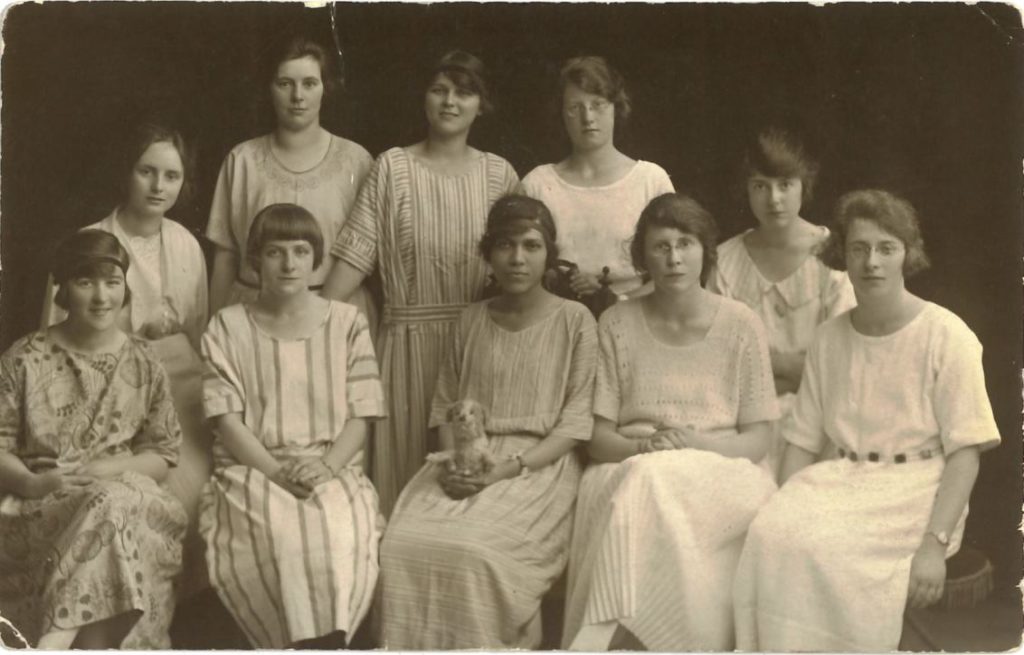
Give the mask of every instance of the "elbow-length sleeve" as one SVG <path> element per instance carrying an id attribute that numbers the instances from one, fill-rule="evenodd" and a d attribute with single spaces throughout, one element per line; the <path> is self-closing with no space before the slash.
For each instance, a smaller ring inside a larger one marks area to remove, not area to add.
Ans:
<path id="1" fill-rule="evenodd" d="M 819 331 L 809 346 L 806 356 L 800 385 L 795 398 L 792 410 L 784 420 L 781 427 L 781 432 L 785 440 L 807 451 L 818 454 L 824 449 L 827 439 L 824 426 L 821 361 L 823 356 L 822 351 L 823 346 Z"/>
<path id="2" fill-rule="evenodd" d="M 240 372 L 230 354 L 232 350 L 229 343 L 230 336 L 221 311 L 211 320 L 210 325 L 200 341 L 204 367 L 202 378 L 203 407 L 205 417 L 210 418 L 231 413 L 240 413 L 244 411 L 244 388 Z"/>
<path id="3" fill-rule="evenodd" d="M 382 212 L 387 211 L 388 203 L 387 193 L 389 186 L 389 168 L 386 164 L 385 154 L 374 162 L 359 191 L 352 211 L 344 224 L 331 248 L 330 255 L 351 265 L 365 275 L 370 275 L 377 265 L 379 232 L 378 227 Z"/>
<path id="4" fill-rule="evenodd" d="M 589 312 L 581 308 L 579 324 L 574 335 L 564 402 L 558 418 L 548 436 L 557 436 L 583 441 L 591 440 L 593 429 L 593 407 L 594 381 L 597 367 L 598 349 L 595 322 Z"/>
<path id="5" fill-rule="evenodd" d="M 463 353 L 463 335 L 466 329 L 467 313 L 472 309 L 472 305 L 465 309 L 452 329 L 452 336 L 440 366 L 439 376 L 432 401 L 428 428 L 435 428 L 445 423 L 447 408 L 459 397 L 459 385 Z"/>
<path id="6" fill-rule="evenodd" d="M 619 359 L 611 324 L 603 315 L 597 330 L 599 352 L 594 386 L 593 405 L 593 414 L 618 424 L 622 397 L 621 392 L 621 382 L 619 378 Z"/>
<path id="7" fill-rule="evenodd" d="M 738 424 L 744 424 L 765 421 L 777 420 L 780 414 L 775 391 L 766 332 L 759 318 L 750 310 L 742 305 L 743 313 L 746 317 L 747 328 L 741 335 L 739 346 L 740 350 L 738 384 L 739 382 L 739 395 Z"/>
<path id="8" fill-rule="evenodd" d="M 235 252 L 240 250 L 241 246 L 235 242 L 231 229 L 233 213 L 246 204 L 240 196 L 241 190 L 236 188 L 234 177 L 236 153 L 233 149 L 225 158 L 220 169 L 211 206 L 206 232 L 206 237 L 219 248 Z"/>
<path id="9" fill-rule="evenodd" d="M 964 447 L 977 446 L 982 450 L 987 450 L 999 445 L 1000 437 L 987 393 L 982 362 L 982 345 L 970 329 L 958 319 L 948 327 L 933 354 L 932 359 L 936 372 L 932 403 L 940 430 L 940 437 L 946 456 Z"/>
<path id="10" fill-rule="evenodd" d="M 0 357 L 0 452 L 16 452 L 23 424 L 22 407 L 22 400 L 24 396 L 23 376 L 20 372 L 16 359 L 9 350 Z"/>
<path id="11" fill-rule="evenodd" d="M 355 311 L 347 336 L 347 370 L 346 385 L 347 413 L 349 418 L 380 418 L 386 416 L 383 389 L 381 384 L 378 365 L 370 338 L 367 320 L 361 312 Z"/>
<path id="12" fill-rule="evenodd" d="M 146 416 L 140 429 L 131 442 L 131 449 L 134 454 L 148 452 L 156 454 L 165 460 L 169 466 L 177 466 L 182 436 L 179 422 L 170 390 L 170 383 L 163 367 L 152 355 L 147 355 L 150 385 L 148 396 L 148 406 Z"/>

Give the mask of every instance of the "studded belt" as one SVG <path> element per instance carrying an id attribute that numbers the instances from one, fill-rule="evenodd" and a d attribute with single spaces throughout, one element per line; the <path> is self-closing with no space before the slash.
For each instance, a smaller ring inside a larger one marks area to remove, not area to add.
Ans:
<path id="1" fill-rule="evenodd" d="M 919 451 L 911 453 L 898 453 L 891 456 L 884 456 L 876 452 L 859 453 L 839 447 L 836 452 L 838 458 L 847 459 L 853 462 L 889 463 L 898 464 L 902 464 L 911 461 L 927 460 L 942 454 L 940 450 L 932 449 L 923 449 Z"/>

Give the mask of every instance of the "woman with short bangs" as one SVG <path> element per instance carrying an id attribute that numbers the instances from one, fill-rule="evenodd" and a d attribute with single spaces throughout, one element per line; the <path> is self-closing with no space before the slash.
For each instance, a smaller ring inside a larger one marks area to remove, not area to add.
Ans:
<path id="1" fill-rule="evenodd" d="M 507 196 L 494 203 L 479 250 L 492 269 L 501 292 L 497 297 L 468 306 L 461 314 L 445 356 L 430 416 L 430 429 L 439 431 L 443 448 L 450 449 L 453 441 L 445 412 L 454 401 L 472 399 L 484 407 L 488 447 L 497 462 L 493 469 L 476 475 L 457 472 L 451 464 L 427 463 L 403 491 L 381 545 L 381 586 L 382 646 L 389 649 L 424 650 L 538 648 L 541 638 L 540 600 L 565 569 L 580 466 L 574 448 L 591 437 L 591 400 L 597 352 L 594 319 L 581 304 L 554 296 L 542 286 L 543 274 L 557 261 L 556 232 L 551 215 L 540 201 L 522 196 Z"/>
<path id="2" fill-rule="evenodd" d="M 858 306 L 822 324 L 808 349 L 803 379 L 791 414 L 781 430 L 787 441 L 780 475 L 782 487 L 753 522 L 735 582 L 737 645 L 741 650 L 784 651 L 892 651 L 898 647 L 905 608 L 932 605 L 943 595 L 947 558 L 958 550 L 981 451 L 997 446 L 1000 439 L 985 388 L 981 345 L 968 327 L 954 314 L 907 291 L 904 279 L 928 266 L 915 212 L 909 202 L 881 189 L 848 192 L 838 202 L 833 229 L 822 258 L 830 267 L 849 272 Z M 834 459 L 813 463 L 830 441 L 837 455 Z"/>
<path id="3" fill-rule="evenodd" d="M 829 234 L 828 229 L 808 222 L 800 212 L 812 195 L 819 166 L 807 153 L 799 138 L 791 131 L 778 127 L 766 127 L 748 145 L 742 161 L 741 173 L 746 201 L 758 224 L 719 245 L 717 267 L 709 280 L 709 289 L 725 296 L 739 300 L 755 311 L 764 323 L 769 337 L 773 374 L 783 416 L 790 410 L 794 395 L 800 383 L 806 349 L 816 327 L 822 322 L 847 310 L 855 304 L 853 291 L 846 273 L 829 269 L 817 256 Z M 785 440 L 776 431 L 764 465 L 776 476 Z"/>
<path id="4" fill-rule="evenodd" d="M 141 338 L 121 331 L 119 314 L 132 300 L 125 279 L 130 267 L 130 255 L 112 233 L 88 228 L 72 235 L 58 247 L 52 272 L 57 288 L 54 302 L 68 315 L 63 321 L 18 340 L 0 359 L 0 615 L 13 623 L 32 646 L 42 649 L 169 649 L 168 631 L 175 606 L 173 583 L 181 569 L 181 542 L 188 518 L 180 502 L 160 486 L 177 461 L 181 436 L 165 371 Z"/>
<path id="5" fill-rule="evenodd" d="M 248 264 L 260 278 L 261 289 L 256 301 L 229 306 L 214 316 L 201 344 L 208 371 L 204 377 L 204 404 L 217 438 L 214 447 L 216 471 L 204 490 L 199 529 L 205 538 L 211 583 L 254 647 L 279 649 L 287 647 L 343 648 L 349 641 L 369 609 L 377 576 L 377 548 L 382 524 L 373 487 L 362 472 L 362 451 L 370 421 L 384 414 L 383 396 L 366 320 L 354 306 L 320 298 L 308 287 L 324 258 L 324 246 L 318 222 L 303 207 L 279 203 L 264 208 L 254 219 L 246 249 Z"/>
<path id="6" fill-rule="evenodd" d="M 561 256 L 578 265 L 578 270 L 571 279 L 572 290 L 579 296 L 588 296 L 600 289 L 603 267 L 608 267 L 612 291 L 619 295 L 639 293 L 642 281 L 631 265 L 628 242 L 638 216 L 654 197 L 675 190 L 666 172 L 656 164 L 632 159 L 615 148 L 615 138 L 630 117 L 632 107 L 622 76 L 601 57 L 586 56 L 570 59 L 564 63 L 559 76 L 558 112 L 571 146 L 570 156 L 560 162 L 538 166 L 522 180 L 522 193 L 542 200 L 550 209 L 558 226 Z"/>
<path id="7" fill-rule="evenodd" d="M 633 264 L 652 278 L 654 289 L 649 295 L 619 303 L 601 315 L 598 331 L 600 355 L 594 394 L 594 433 L 588 447 L 591 459 L 580 484 L 570 560 L 564 645 L 575 650 L 644 649 L 655 651 L 717 651 L 733 649 L 731 590 L 733 575 L 749 522 L 776 488 L 768 473 L 754 463 L 764 457 L 773 420 L 778 414 L 764 329 L 754 313 L 742 303 L 710 293 L 703 288 L 715 260 L 716 227 L 710 214 L 688 196 L 667 193 L 653 200 L 640 216 L 632 246 Z"/>
<path id="8" fill-rule="evenodd" d="M 236 145 L 223 160 L 213 199 L 206 235 L 216 246 L 210 283 L 210 314 L 230 304 L 254 300 L 260 290 L 259 278 L 244 253 L 251 224 L 256 214 L 271 203 L 292 203 L 304 207 L 316 218 L 326 244 L 332 243 L 354 207 L 357 193 L 372 164 L 372 158 L 362 146 L 329 132 L 321 126 L 322 114 L 340 92 L 341 81 L 334 59 L 323 46 L 301 35 L 285 41 L 277 48 L 271 50 L 260 80 L 269 96 L 275 117 L 275 127 L 272 132 Z M 351 299 L 367 316 L 372 328 L 376 327 L 376 311 L 368 294 L 361 288 Z M 319 291 L 329 275 L 333 261 L 329 258 L 310 278 L 311 289 Z"/>
<path id="9" fill-rule="evenodd" d="M 337 261 L 325 290 L 326 297 L 348 300 L 363 280 L 378 268 L 383 280 L 385 304 L 379 342 L 389 413 L 373 446 L 371 471 L 385 514 L 389 514 L 402 488 L 419 469 L 427 452 L 437 449 L 437 443 L 428 439 L 427 422 L 439 368 L 451 338 L 453 325 L 466 304 L 480 298 L 486 281 L 485 263 L 474 253 L 493 201 L 514 188 L 519 180 L 511 165 L 499 156 L 477 150 L 467 143 L 473 122 L 493 111 L 482 61 L 470 54 L 454 50 L 441 58 L 426 77 L 423 102 L 427 121 L 427 139 L 407 147 L 389 149 L 378 158 L 359 196 L 356 207 L 330 252 Z"/>

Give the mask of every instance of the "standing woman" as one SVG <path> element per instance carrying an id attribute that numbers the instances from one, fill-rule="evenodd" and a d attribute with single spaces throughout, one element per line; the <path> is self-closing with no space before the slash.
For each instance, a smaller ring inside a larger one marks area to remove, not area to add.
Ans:
<path id="1" fill-rule="evenodd" d="M 591 399 L 597 355 L 595 323 L 585 306 L 553 295 L 542 287 L 543 275 L 557 260 L 556 234 L 551 215 L 540 201 L 522 196 L 506 196 L 496 202 L 488 217 L 487 230 L 480 244 L 480 252 L 493 270 L 501 295 L 472 305 L 462 312 L 447 352 L 430 414 L 430 429 L 439 429 L 443 447 L 452 448 L 445 411 L 456 400 L 474 399 L 485 407 L 490 450 L 499 463 L 482 476 L 459 475 L 442 464 L 427 463 L 403 491 L 381 545 L 381 586 L 382 646 L 389 649 L 428 650 L 538 648 L 541 637 L 540 600 L 565 568 L 580 468 L 574 448 L 589 439 L 592 430 Z"/>
<path id="2" fill-rule="evenodd" d="M 377 548 L 382 524 L 373 487 L 362 472 L 362 450 L 368 431 L 368 421 L 384 414 L 383 395 L 365 317 L 353 306 L 319 298 L 308 286 L 325 253 L 319 225 L 307 210 L 292 204 L 269 205 L 255 217 L 245 253 L 262 286 L 256 300 L 227 307 L 214 316 L 201 344 L 209 370 L 204 377 L 204 405 L 215 431 L 216 471 L 204 490 L 200 527 L 207 544 L 207 562 L 213 586 L 253 645 L 258 648 L 309 647 L 327 649 L 344 647 L 368 611 L 377 577 Z"/>
<path id="3" fill-rule="evenodd" d="M 43 649 L 167 649 L 175 599 L 172 585 L 181 568 L 181 542 L 188 520 L 180 502 L 159 485 L 176 462 L 181 436 L 165 371 L 142 340 L 119 329 L 119 314 L 130 298 L 124 274 L 130 269 L 129 256 L 116 237 L 105 231 L 88 229 L 72 234 L 57 250 L 52 276 L 57 286 L 56 303 L 68 316 L 57 324 L 20 339 L 0 358 L 0 614 L 15 625 L 33 646 Z"/>
<path id="4" fill-rule="evenodd" d="M 559 163 L 538 166 L 523 179 L 521 192 L 544 202 L 554 216 L 558 228 L 561 257 L 578 264 L 579 269 L 571 281 L 572 290 L 583 297 L 599 290 L 603 267 L 610 267 L 611 290 L 620 295 L 639 292 L 642 282 L 631 263 L 628 243 L 639 215 L 653 198 L 675 190 L 667 174 L 659 165 L 633 159 L 618 150 L 613 142 L 631 115 L 631 104 L 622 76 L 601 57 L 588 56 L 569 59 L 562 67 L 559 78 L 559 113 L 571 146 L 570 155 Z"/>
<path id="5" fill-rule="evenodd" d="M 485 262 L 475 254 L 490 207 L 496 199 L 515 188 L 519 178 L 504 158 L 472 148 L 467 141 L 475 119 L 492 111 L 483 63 L 471 54 L 454 50 L 439 59 L 426 81 L 424 104 L 428 127 L 426 140 L 407 147 L 389 149 L 377 159 L 359 196 L 357 205 L 330 252 L 337 260 L 325 290 L 325 297 L 348 300 L 366 277 L 379 267 L 383 283 L 385 304 L 379 341 L 382 357 L 381 364 L 389 411 L 374 442 L 371 471 L 384 513 L 388 515 L 402 488 L 419 469 L 427 452 L 437 449 L 437 443 L 428 443 L 428 417 L 440 365 L 450 343 L 452 327 L 464 306 L 480 297 L 486 281 Z"/>
<path id="6" fill-rule="evenodd" d="M 190 197 L 193 162 L 190 150 L 179 132 L 155 123 L 143 123 L 130 133 L 118 171 L 122 200 L 109 216 L 87 227 L 113 234 L 127 253 L 131 264 L 124 275 L 132 296 L 117 318 L 120 330 L 143 337 L 169 374 L 171 390 L 183 434 L 179 465 L 168 474 L 167 488 L 182 501 L 191 520 L 185 547 L 185 578 L 178 592 L 183 595 L 207 584 L 202 565 L 201 543 L 195 530 L 200 490 L 211 473 L 210 433 L 203 420 L 201 394 L 202 363 L 198 353 L 200 337 L 207 324 L 207 276 L 205 260 L 198 242 L 186 228 L 165 216 L 179 200 Z M 53 301 L 56 288 L 51 278 L 44 301 L 43 328 L 65 320 L 68 313 Z"/>
<path id="7" fill-rule="evenodd" d="M 828 229 L 811 223 L 801 216 L 801 208 L 811 197 L 819 166 L 806 152 L 801 142 L 792 132 L 776 127 L 769 127 L 759 132 L 744 153 L 741 173 L 749 206 L 758 224 L 718 246 L 718 263 L 708 285 L 710 290 L 741 301 L 757 313 L 767 328 L 774 379 L 783 415 L 787 414 L 801 379 L 806 349 L 816 326 L 850 308 L 856 303 L 848 276 L 843 272 L 830 269 L 816 256 L 829 235 Z M 764 464 L 776 476 L 785 442 L 776 431 Z"/>
<path id="8" fill-rule="evenodd" d="M 571 550 L 564 644 L 577 651 L 628 647 L 660 651 L 720 651 L 733 649 L 732 579 L 749 522 L 776 488 L 768 473 L 753 463 L 763 458 L 777 408 L 764 329 L 754 313 L 739 302 L 710 293 L 703 288 L 715 259 L 716 227 L 710 214 L 688 196 L 667 194 L 654 199 L 640 217 L 631 249 L 636 267 L 652 276 L 653 293 L 617 304 L 601 316 L 598 331 L 600 354 L 594 397 L 595 429 L 589 448 L 592 462 L 581 479 Z"/>
<path id="9" fill-rule="evenodd" d="M 330 133 L 321 126 L 321 111 L 339 91 L 339 80 L 334 61 L 322 46 L 304 37 L 294 37 L 272 53 L 261 81 L 266 84 L 276 119 L 274 132 L 244 142 L 234 147 L 223 161 L 211 208 L 207 236 L 217 246 L 210 283 L 210 314 L 235 302 L 255 300 L 260 288 L 258 277 L 244 253 L 251 224 L 259 210 L 273 203 L 292 203 L 304 207 L 316 218 L 326 243 L 332 243 L 353 207 L 357 193 L 372 163 L 369 153 L 358 144 Z M 375 326 L 376 316 L 368 295 L 361 289 L 352 300 Z M 332 261 L 328 260 L 310 278 L 311 289 L 319 292 L 330 271 Z"/>
<path id="10" fill-rule="evenodd" d="M 780 475 L 782 487 L 753 522 L 737 575 L 735 591 L 738 649 L 750 651 L 894 651 L 899 645 L 905 608 L 930 606 L 942 597 L 946 573 L 945 560 L 958 550 L 981 452 L 997 445 L 1000 439 L 985 388 L 981 345 L 970 329 L 954 314 L 907 291 L 904 278 L 928 267 L 916 214 L 908 202 L 882 190 L 862 190 L 846 194 L 838 201 L 834 230 L 822 255 L 828 265 L 849 272 L 858 306 L 820 326 L 808 350 L 804 379 L 783 433 L 787 441 Z M 839 457 L 814 463 L 829 441 Z"/>

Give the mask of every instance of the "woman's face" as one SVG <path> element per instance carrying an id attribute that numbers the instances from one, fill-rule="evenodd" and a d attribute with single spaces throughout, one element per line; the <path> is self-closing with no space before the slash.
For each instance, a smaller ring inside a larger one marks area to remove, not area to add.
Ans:
<path id="1" fill-rule="evenodd" d="M 905 245 L 899 238 L 881 228 L 877 222 L 867 219 L 853 219 L 847 230 L 845 259 L 849 278 L 859 300 L 887 296 L 900 293 L 904 287 L 904 278 L 903 269 L 906 253 Z"/>
<path id="2" fill-rule="evenodd" d="M 541 232 L 535 228 L 530 228 L 520 234 L 511 234 L 496 241 L 490 252 L 489 263 L 494 273 L 497 282 L 505 294 L 523 294 L 531 291 L 541 284 L 545 272 L 548 253 L 545 240 Z"/>
<path id="3" fill-rule="evenodd" d="M 278 127 L 292 131 L 300 131 L 312 125 L 319 125 L 319 119 L 324 90 L 320 66 L 317 60 L 310 56 L 284 61 L 279 66 L 275 77 L 271 85 L 271 94 Z"/>
<path id="4" fill-rule="evenodd" d="M 703 264 L 703 247 L 697 236 L 674 227 L 652 226 L 646 232 L 644 240 L 644 263 L 657 289 L 677 293 L 701 287 L 700 280 Z"/>
<path id="5" fill-rule="evenodd" d="M 799 218 L 802 202 L 802 180 L 798 177 L 771 177 L 756 173 L 747 180 L 747 192 L 750 208 L 762 227 L 782 227 L 790 224 Z"/>
<path id="6" fill-rule="evenodd" d="M 456 85 L 447 75 L 439 73 L 428 87 L 425 97 L 425 112 L 430 129 L 433 133 L 447 136 L 468 133 L 473 123 L 480 113 L 480 96 L 468 89 Z"/>
<path id="7" fill-rule="evenodd" d="M 161 141 L 152 144 L 147 148 L 132 168 L 125 207 L 136 216 L 160 218 L 172 208 L 177 200 L 184 180 L 184 168 L 181 156 L 177 149 L 171 142 Z"/>
<path id="8" fill-rule="evenodd" d="M 125 300 L 126 283 L 123 271 L 117 266 L 109 265 L 90 275 L 82 275 L 70 278 L 65 283 L 68 320 L 73 329 L 89 332 L 103 332 L 116 328 L 117 320 Z"/>
<path id="9" fill-rule="evenodd" d="M 593 150 L 612 143 L 614 138 L 615 114 L 615 105 L 603 96 L 585 91 L 575 84 L 569 84 L 563 94 L 562 114 L 567 133 L 574 150 L 582 152 Z"/>
<path id="10" fill-rule="evenodd" d="M 276 295 L 291 295 L 307 289 L 314 269 L 314 251 L 312 246 L 307 240 L 269 240 L 262 246 L 259 256 L 259 271 L 262 291 L 274 293 Z"/>

